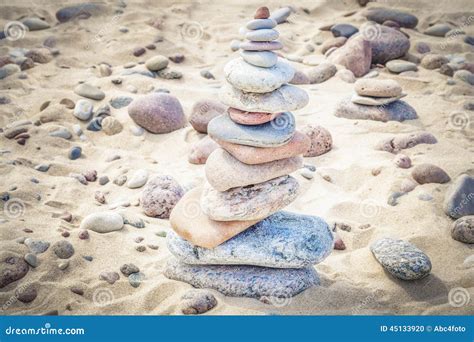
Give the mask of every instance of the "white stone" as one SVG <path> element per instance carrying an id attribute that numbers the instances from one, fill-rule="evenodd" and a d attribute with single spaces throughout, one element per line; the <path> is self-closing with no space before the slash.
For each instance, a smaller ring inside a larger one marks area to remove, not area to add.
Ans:
<path id="1" fill-rule="evenodd" d="M 127 187 L 132 189 L 139 188 L 146 184 L 147 180 L 148 180 L 149 174 L 147 170 L 141 169 L 135 172 L 129 180 L 127 184 Z"/>
<path id="2" fill-rule="evenodd" d="M 81 99 L 77 101 L 77 102 L 74 109 L 73 115 L 80 120 L 86 121 L 89 120 L 92 115 L 93 107 L 93 105 L 91 101 L 83 99 Z"/>
<path id="3" fill-rule="evenodd" d="M 115 212 L 109 212 L 104 212 L 94 213 L 87 216 L 83 219 L 81 223 L 80 228 L 94 231 L 98 233 L 106 233 L 122 229 L 124 224 L 123 219 L 121 215 Z"/>

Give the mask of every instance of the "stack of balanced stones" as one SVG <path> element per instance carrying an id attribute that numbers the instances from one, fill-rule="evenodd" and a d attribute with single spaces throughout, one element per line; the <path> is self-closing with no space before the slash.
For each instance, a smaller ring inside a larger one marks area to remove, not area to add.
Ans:
<path id="1" fill-rule="evenodd" d="M 193 189 L 186 193 L 173 209 L 169 220 L 174 231 L 167 238 L 168 248 L 175 257 L 168 263 L 165 274 L 168 278 L 183 281 L 199 288 L 211 288 L 230 296 L 243 296 L 257 298 L 291 297 L 311 286 L 319 284 L 319 278 L 313 266 L 327 258 L 333 247 L 333 236 L 326 222 L 316 217 L 279 211 L 296 199 L 299 187 L 298 181 L 289 174 L 304 166 L 302 155 L 310 146 L 309 137 L 295 130 L 295 119 L 291 111 L 304 107 L 309 101 L 305 91 L 287 84 L 293 78 L 294 70 L 290 65 L 280 59 L 270 50 L 283 47 L 276 40 L 279 34 L 274 29 L 276 22 L 269 18 L 268 8 L 259 8 L 254 19 L 246 25 L 248 42 L 242 44 L 241 58 L 231 60 L 225 67 L 225 75 L 228 83 L 220 94 L 222 102 L 230 107 L 226 113 L 211 120 L 208 126 L 208 134 L 221 146 L 209 156 L 205 168 L 207 181 L 203 187 Z"/>

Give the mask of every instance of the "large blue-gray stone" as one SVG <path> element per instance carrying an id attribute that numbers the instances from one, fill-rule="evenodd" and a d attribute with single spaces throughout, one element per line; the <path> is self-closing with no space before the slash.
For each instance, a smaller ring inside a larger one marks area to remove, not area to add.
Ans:
<path id="1" fill-rule="evenodd" d="M 445 213 L 451 217 L 456 219 L 461 217 L 470 215 L 474 215 L 474 177 L 471 177 L 465 174 L 459 176 L 447 191 L 445 196 L 444 205 L 444 209 Z"/>
<path id="2" fill-rule="evenodd" d="M 412 244 L 402 240 L 388 238 L 384 238 L 372 244 L 370 248 L 377 261 L 391 274 L 395 277 L 404 280 L 413 280 L 420 279 L 427 276 L 430 272 L 432 267 L 429 257 L 421 250 Z"/>
<path id="3" fill-rule="evenodd" d="M 390 121 L 400 121 L 417 119 L 418 117 L 415 109 L 405 102 L 400 100 L 398 100 L 388 104 L 379 106 L 372 106 L 357 104 L 351 101 L 352 95 L 341 100 L 336 107 L 335 112 L 335 116 L 348 119 L 361 120 L 372 120 L 385 122 Z"/>
<path id="4" fill-rule="evenodd" d="M 208 125 L 208 134 L 217 140 L 249 146 L 260 147 L 275 147 L 283 145 L 290 141 L 295 132 L 295 117 L 289 112 L 284 112 L 270 122 L 258 125 L 243 125 L 235 123 L 226 113 L 211 120 Z"/>
<path id="5" fill-rule="evenodd" d="M 331 252 L 333 248 L 333 236 L 326 222 L 317 217 L 280 211 L 263 220 L 222 244 L 212 249 L 195 246 L 183 239 L 173 232 L 167 235 L 167 245 L 173 255 L 186 264 L 235 265 L 248 265 L 278 268 L 301 268 L 319 263 L 325 259 Z"/>
<path id="6" fill-rule="evenodd" d="M 93 14 L 99 12 L 105 7 L 98 3 L 81 3 L 83 4 L 78 4 L 67 7 L 61 9 L 56 12 L 56 17 L 59 22 L 63 23 L 75 18 L 85 19 L 89 18 Z"/>
<path id="7" fill-rule="evenodd" d="M 414 28 L 418 23 L 417 17 L 409 13 L 394 9 L 382 8 L 369 8 L 365 13 L 366 18 L 369 20 L 374 21 L 381 24 L 388 20 L 396 22 L 402 27 L 410 28 Z"/>
<path id="8" fill-rule="evenodd" d="M 182 263 L 173 258 L 168 263 L 164 273 L 165 276 L 171 279 L 186 282 L 197 288 L 208 288 L 216 290 L 227 296 L 238 297 L 246 297 L 259 298 L 264 297 L 289 298 L 297 294 L 314 285 L 319 285 L 319 277 L 313 267 L 297 269 L 279 269 L 253 266 L 201 265 L 190 265 Z"/>

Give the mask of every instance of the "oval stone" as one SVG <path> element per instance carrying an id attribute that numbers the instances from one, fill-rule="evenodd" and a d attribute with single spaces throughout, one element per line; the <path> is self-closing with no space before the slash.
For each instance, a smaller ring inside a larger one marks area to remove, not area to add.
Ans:
<path id="1" fill-rule="evenodd" d="M 106 233 L 119 230 L 123 228 L 123 217 L 119 214 L 115 212 L 97 212 L 99 213 L 94 213 L 87 216 L 82 220 L 80 227 L 82 229 L 86 229 L 94 231 L 100 233 Z"/>
<path id="2" fill-rule="evenodd" d="M 303 167 L 303 157 L 296 157 L 288 158 L 256 165 L 249 165 L 241 162 L 223 149 L 216 149 L 209 157 L 205 166 L 205 171 L 207 180 L 212 187 L 219 191 L 225 191 L 232 188 L 260 183 L 282 176 L 289 174 Z"/>
<path id="3" fill-rule="evenodd" d="M 211 120 L 208 126 L 208 134 L 214 139 L 220 141 L 224 141 L 238 144 L 259 147 L 274 147 L 286 144 L 292 137 L 295 131 L 295 120 L 293 114 L 286 112 L 280 115 L 272 121 L 261 125 L 241 125 L 236 123 L 230 119 L 229 115 L 222 115 Z"/>
<path id="4" fill-rule="evenodd" d="M 451 234 L 452 238 L 460 242 L 474 244 L 474 216 L 466 216 L 459 219 L 454 222 L 452 227 Z"/>
<path id="5" fill-rule="evenodd" d="M 272 41 L 278 39 L 279 35 L 279 32 L 275 30 L 271 29 L 262 29 L 258 30 L 253 30 L 246 33 L 246 39 L 250 40 L 251 41 L 257 41 L 261 42 Z"/>
<path id="6" fill-rule="evenodd" d="M 289 212 L 281 211 L 270 216 L 229 240 L 213 249 L 208 249 L 194 246 L 173 232 L 167 236 L 167 245 L 170 251 L 178 260 L 187 264 L 230 265 L 249 265 L 279 268 L 301 268 L 319 263 L 325 259 L 331 252 L 334 243 L 332 234 L 327 223 L 318 217 L 291 213 Z"/>
<path id="7" fill-rule="evenodd" d="M 427 276 L 430 272 L 432 267 L 431 262 L 428 256 L 415 246 L 413 244 L 400 240 L 388 238 L 384 238 L 372 244 L 370 248 L 377 261 L 391 274 L 395 277 L 404 280 L 413 280 L 420 279 Z"/>
<path id="8" fill-rule="evenodd" d="M 351 99 L 352 102 L 356 104 L 364 105 L 369 106 L 380 106 L 387 105 L 400 99 L 406 96 L 406 94 L 402 94 L 398 96 L 392 97 L 377 97 L 363 96 L 356 94 L 354 94 Z"/>
<path id="9" fill-rule="evenodd" d="M 449 188 L 445 195 L 444 204 L 444 209 L 445 213 L 451 217 L 456 219 L 461 217 L 470 215 L 474 215 L 474 177 L 464 174 L 457 178 L 455 182 Z"/>
<path id="10" fill-rule="evenodd" d="M 228 113 L 231 119 L 235 122 L 239 124 L 246 125 L 258 125 L 266 123 L 272 121 L 276 116 L 281 113 L 272 113 L 250 112 L 242 111 L 238 109 L 234 108 L 229 108 Z"/>
<path id="11" fill-rule="evenodd" d="M 360 79 L 355 82 L 354 86 L 356 91 L 358 95 L 364 96 L 379 97 L 394 97 L 398 96 L 402 94 L 402 88 L 398 82 L 394 80 L 388 79 Z"/>
<path id="12" fill-rule="evenodd" d="M 278 61 L 278 57 L 276 53 L 269 51 L 245 51 L 243 49 L 240 53 L 241 57 L 248 63 L 252 65 L 260 67 L 269 68 L 275 65 Z"/>
<path id="13" fill-rule="evenodd" d="M 285 84 L 279 88 L 269 93 L 260 93 L 244 92 L 236 88 L 229 85 L 224 86 L 219 94 L 221 101 L 230 107 L 233 107 L 244 111 L 255 112 L 277 113 L 291 111 L 300 109 L 306 106 L 309 101 L 309 97 L 306 91 L 291 85 Z"/>
<path id="14" fill-rule="evenodd" d="M 245 62 L 243 58 L 237 58 L 227 63 L 224 69 L 225 76 L 228 82 L 235 87 L 246 92 L 265 93 L 270 92 L 282 86 L 282 84 L 287 83 L 294 77 L 294 70 L 290 65 L 283 61 L 279 61 L 273 67 L 267 68 L 258 67 Z"/>
<path id="15" fill-rule="evenodd" d="M 258 42 L 250 41 L 248 42 L 244 42 L 240 44 L 240 48 L 244 50 L 251 51 L 263 51 L 278 50 L 283 48 L 283 46 L 279 41 L 263 42 Z"/>
<path id="16" fill-rule="evenodd" d="M 261 183 L 243 187 L 234 188 L 224 192 L 219 192 L 206 183 L 201 198 L 201 210 L 213 220 L 222 221 L 259 220 L 272 214 L 286 206 L 295 200 L 298 194 L 299 185 L 295 178 L 288 176 L 284 176 Z"/>
<path id="17" fill-rule="evenodd" d="M 277 26 L 277 22 L 275 20 L 271 19 L 255 19 L 248 22 L 245 27 L 249 30 L 250 30 L 271 29 Z"/>

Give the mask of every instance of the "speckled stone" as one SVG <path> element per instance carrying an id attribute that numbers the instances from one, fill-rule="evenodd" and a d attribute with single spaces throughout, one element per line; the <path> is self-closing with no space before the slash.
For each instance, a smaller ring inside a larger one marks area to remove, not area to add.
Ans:
<path id="1" fill-rule="evenodd" d="M 444 170 L 437 166 L 432 164 L 426 163 L 422 163 L 424 164 L 419 164 L 414 167 L 411 174 L 414 180 L 421 184 L 433 183 L 437 183 L 441 184 L 449 182 L 451 180 L 448 174 Z"/>
<path id="2" fill-rule="evenodd" d="M 255 112 L 261 112 L 276 113 L 301 109 L 307 105 L 309 101 L 309 97 L 305 90 L 286 84 L 275 90 L 267 93 L 260 93 L 244 92 L 236 88 L 229 85 L 225 85 L 219 95 L 222 102 L 228 106 L 236 108 L 244 111 Z"/>
<path id="3" fill-rule="evenodd" d="M 461 217 L 470 215 L 474 215 L 474 178 L 468 175 L 464 174 L 459 176 L 446 192 L 444 202 L 444 209 L 445 213 L 451 217 L 456 219 Z"/>
<path id="4" fill-rule="evenodd" d="M 294 77 L 294 69 L 287 63 L 281 60 L 276 63 L 273 67 L 265 68 L 252 65 L 248 63 L 242 58 L 236 58 L 227 63 L 224 68 L 224 73 L 227 80 L 232 86 L 245 92 L 264 93 L 270 92 L 278 88 L 283 84 L 287 83 Z"/>
<path id="5" fill-rule="evenodd" d="M 417 119 L 418 117 L 415 109 L 405 102 L 400 100 L 391 103 L 383 106 L 369 106 L 356 104 L 351 101 L 352 95 L 343 99 L 336 107 L 335 112 L 335 116 L 343 118 L 358 120 L 372 120 L 385 122 L 390 121 L 400 121 Z"/>
<path id="6" fill-rule="evenodd" d="M 170 176 L 162 175 L 158 175 L 148 181 L 142 193 L 140 203 L 144 211 L 147 216 L 162 218 L 168 218 L 172 209 L 184 194 L 184 191 L 180 185 Z"/>
<path id="7" fill-rule="evenodd" d="M 286 112 L 281 114 L 273 120 L 264 124 L 251 126 L 238 124 L 231 120 L 228 114 L 222 115 L 211 120 L 208 126 L 208 134 L 217 141 L 224 141 L 237 144 L 258 147 L 277 147 L 285 144 L 293 137 L 295 130 L 295 118 L 291 113 Z"/>
<path id="8" fill-rule="evenodd" d="M 415 246 L 413 244 L 400 240 L 388 238 L 384 238 L 372 244 L 370 248 L 377 261 L 391 274 L 395 277 L 404 280 L 414 280 L 426 277 L 431 272 L 431 262 L 428 256 Z"/>
<path id="9" fill-rule="evenodd" d="M 74 253 L 75 252 L 74 248 L 71 243 L 65 240 L 61 240 L 52 245 L 52 249 L 58 258 L 63 259 L 67 259 L 71 257 Z"/>
<path id="10" fill-rule="evenodd" d="M 441 67 L 443 65 L 449 63 L 449 59 L 445 56 L 433 53 L 429 53 L 424 56 L 421 61 L 420 65 L 426 69 L 432 70 L 433 69 L 437 69 Z"/>
<path id="11" fill-rule="evenodd" d="M 27 238 L 24 242 L 24 243 L 28 248 L 30 252 L 35 254 L 39 254 L 44 252 L 49 248 L 50 244 L 49 242 L 45 242 L 40 240 L 36 240 L 31 238 Z"/>
<path id="12" fill-rule="evenodd" d="M 307 135 L 311 142 L 311 144 L 305 152 L 303 157 L 313 157 L 321 155 L 330 151 L 332 147 L 332 137 L 329 131 L 323 127 L 318 125 L 310 124 L 312 125 L 307 125 L 302 128 L 302 132 Z"/>
<path id="13" fill-rule="evenodd" d="M 175 280 L 186 282 L 197 288 L 210 288 L 218 291 L 227 296 L 236 297 L 246 297 L 259 298 L 265 296 L 280 298 L 288 298 L 294 296 L 308 288 L 315 285 L 319 285 L 319 277 L 313 267 L 298 269 L 279 269 L 251 266 L 243 266 L 189 265 L 181 263 L 174 259 L 169 261 L 164 273 L 166 277 Z"/>
<path id="14" fill-rule="evenodd" d="M 301 215 L 282 211 L 274 214 L 213 249 L 208 249 L 194 246 L 174 233 L 169 234 L 167 238 L 167 244 L 170 251 L 178 260 L 187 264 L 220 265 L 248 265 L 281 268 L 301 268 L 319 263 L 329 255 L 333 247 L 333 236 L 326 222 L 316 216 Z"/>
<path id="15" fill-rule="evenodd" d="M 385 138 L 378 142 L 376 146 L 376 149 L 393 153 L 397 153 L 401 150 L 411 148 L 419 144 L 434 144 L 438 142 L 435 136 L 428 132 L 413 132 L 415 133 L 404 134 L 400 134 L 396 136 Z"/>
<path id="16" fill-rule="evenodd" d="M 187 291 L 181 298 L 181 301 L 179 306 L 182 313 L 186 315 L 195 314 L 201 314 L 206 312 L 214 308 L 217 304 L 217 300 L 214 295 L 210 291 L 206 290 L 198 290 L 195 289 Z"/>
<path id="17" fill-rule="evenodd" d="M 265 182 L 244 187 L 239 187 L 228 190 L 224 192 L 220 192 L 211 187 L 208 183 L 205 184 L 200 203 L 202 211 L 212 220 L 221 221 L 260 220 L 272 214 L 288 205 L 295 200 L 298 194 L 299 184 L 292 176 L 283 176 Z"/>
<path id="18" fill-rule="evenodd" d="M 451 233 L 452 238 L 458 241 L 465 243 L 474 244 L 474 216 L 466 216 L 461 218 L 460 218 L 454 222 L 452 226 Z"/>
<path id="19" fill-rule="evenodd" d="M 205 166 L 206 179 L 214 189 L 221 191 L 225 191 L 232 188 L 265 182 L 265 181 L 289 174 L 304 166 L 303 165 L 303 158 L 299 157 L 295 157 L 283 159 L 262 164 L 253 165 L 249 165 L 241 162 L 224 150 L 219 148 L 210 155 Z"/>

